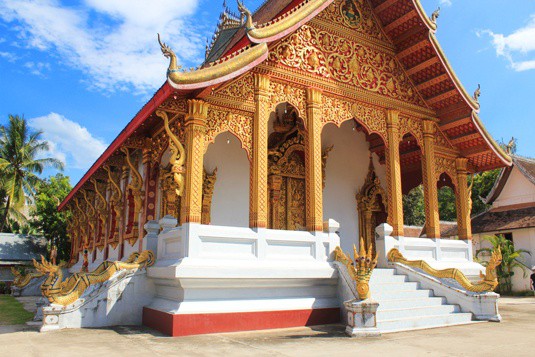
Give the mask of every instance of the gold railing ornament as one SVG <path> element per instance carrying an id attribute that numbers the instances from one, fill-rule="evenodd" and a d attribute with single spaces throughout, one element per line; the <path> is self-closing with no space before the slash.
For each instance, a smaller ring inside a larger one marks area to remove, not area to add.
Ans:
<path id="1" fill-rule="evenodd" d="M 121 270 L 129 270 L 146 268 L 153 265 L 156 260 L 152 251 L 144 251 L 141 253 L 133 252 L 126 262 L 118 261 L 113 262 L 107 261 L 100 264 L 94 271 L 87 273 L 76 273 L 69 277 L 63 281 L 62 265 L 57 266 L 47 262 L 42 255 L 40 264 L 34 258 L 33 263 L 36 269 L 43 274 L 48 274 L 47 278 L 41 287 L 42 295 L 48 299 L 50 303 L 66 306 L 72 304 L 81 297 L 88 287 L 107 281 L 117 272 Z"/>
<path id="2" fill-rule="evenodd" d="M 502 254 L 499 248 L 493 251 L 489 262 L 486 268 L 485 274 L 480 273 L 481 282 L 474 284 L 458 269 L 452 268 L 437 270 L 431 267 L 429 264 L 422 260 L 411 261 L 406 259 L 397 248 L 394 248 L 389 251 L 387 257 L 390 262 L 403 264 L 413 268 L 417 268 L 434 277 L 441 279 L 453 279 L 468 291 L 479 293 L 484 292 L 490 292 L 495 290 L 498 285 L 498 281 L 496 269 L 502 262 Z"/>
<path id="3" fill-rule="evenodd" d="M 169 138 L 169 147 L 171 152 L 171 156 L 169 160 L 169 164 L 171 165 L 171 171 L 173 174 L 173 178 L 177 187 L 176 192 L 177 196 L 182 197 L 184 192 L 185 182 L 185 173 L 186 153 L 184 147 L 177 137 L 172 131 L 169 125 L 169 120 L 168 116 L 166 112 L 162 110 L 157 110 L 156 115 L 161 118 L 164 122 L 164 128 Z"/>
<path id="4" fill-rule="evenodd" d="M 31 281 L 33 279 L 39 278 L 43 276 L 44 274 L 40 272 L 32 272 L 24 274 L 23 274 L 19 271 L 13 267 L 11 267 L 11 271 L 14 277 L 14 279 L 12 285 L 16 287 L 21 289 L 27 286 Z"/>
<path id="5" fill-rule="evenodd" d="M 357 292 L 361 300 L 365 300 L 371 297 L 369 286 L 369 281 L 378 261 L 378 255 L 373 253 L 371 244 L 366 251 L 364 241 L 361 237 L 360 242 L 360 256 L 354 244 L 354 253 L 354 261 L 350 258 L 348 254 L 344 253 L 340 247 L 336 247 L 335 252 L 335 260 L 343 264 L 347 267 L 350 276 L 356 283 Z"/>

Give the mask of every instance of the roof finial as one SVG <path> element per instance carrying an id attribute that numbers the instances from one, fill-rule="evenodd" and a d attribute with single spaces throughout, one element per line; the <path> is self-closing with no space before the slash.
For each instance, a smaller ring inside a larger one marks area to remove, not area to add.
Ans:
<path id="1" fill-rule="evenodd" d="M 440 7 L 438 7 L 431 15 L 430 19 L 432 23 L 436 25 L 436 22 L 439 17 L 440 13 Z"/>
<path id="2" fill-rule="evenodd" d="M 475 91 L 473 97 L 476 102 L 479 103 L 479 98 L 481 95 L 481 88 L 480 84 L 478 84 L 478 88 Z"/>
<path id="3" fill-rule="evenodd" d="M 514 149 L 516 146 L 516 140 L 513 136 L 506 146 L 506 153 L 509 155 L 513 154 Z"/>

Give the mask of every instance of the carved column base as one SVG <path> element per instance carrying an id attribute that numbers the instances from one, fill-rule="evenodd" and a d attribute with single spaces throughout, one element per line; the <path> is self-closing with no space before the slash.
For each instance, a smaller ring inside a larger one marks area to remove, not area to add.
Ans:
<path id="1" fill-rule="evenodd" d="M 348 315 L 348 324 L 345 331 L 348 336 L 359 338 L 369 338 L 380 337 L 381 333 L 377 328 L 377 323 L 376 316 L 379 303 L 370 298 L 365 300 L 352 300 L 344 302 Z"/>

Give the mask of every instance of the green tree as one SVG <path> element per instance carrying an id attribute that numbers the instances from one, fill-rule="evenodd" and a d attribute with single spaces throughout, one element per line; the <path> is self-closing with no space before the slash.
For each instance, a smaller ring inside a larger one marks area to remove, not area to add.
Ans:
<path id="1" fill-rule="evenodd" d="M 64 211 L 60 212 L 57 209 L 58 205 L 64 200 L 72 188 L 68 177 L 59 173 L 45 180 L 38 184 L 35 196 L 35 207 L 31 213 L 34 220 L 32 225 L 41 232 L 48 241 L 50 246 L 56 245 L 58 252 L 58 260 L 68 261 L 70 256 L 70 243 L 67 234 L 67 223 L 70 218 L 69 213 Z"/>
<path id="2" fill-rule="evenodd" d="M 477 174 L 473 176 L 474 183 L 472 189 L 472 200 L 473 202 L 472 215 L 476 215 L 486 211 L 489 206 L 483 200 L 488 196 L 494 185 L 501 170 L 497 169 Z"/>
<path id="3" fill-rule="evenodd" d="M 413 189 L 407 194 L 403 196 L 403 204 L 404 220 L 404 224 L 408 225 L 419 226 L 423 226 L 425 222 L 424 194 L 422 184 Z"/>
<path id="4" fill-rule="evenodd" d="M 448 221 L 452 222 L 457 220 L 456 205 L 456 200 L 454 190 L 447 186 L 444 186 L 438 190 L 438 204 L 439 214 L 440 220 L 444 221 Z"/>
<path id="5" fill-rule="evenodd" d="M 33 132 L 28 127 L 26 120 L 22 117 L 9 115 L 9 123 L 5 126 L 0 126 L 0 165 L 1 183 L 5 193 L 6 197 L 3 203 L 2 216 L 0 216 L 0 231 L 3 231 L 9 217 L 17 220 L 17 217 L 12 216 L 15 211 L 20 212 L 27 200 L 35 193 L 35 189 L 41 181 L 38 175 L 42 174 L 45 167 L 53 167 L 62 171 L 63 163 L 57 159 L 51 158 L 41 158 L 49 149 L 49 144 L 45 141 L 41 140 L 42 132 L 38 131 Z"/>
<path id="6" fill-rule="evenodd" d="M 494 236 L 487 236 L 483 238 L 491 244 L 493 248 L 485 248 L 479 249 L 476 253 L 476 257 L 480 259 L 480 256 L 489 256 L 491 252 L 499 248 L 500 248 L 502 255 L 502 264 L 496 268 L 499 281 L 499 286 L 498 288 L 501 293 L 508 294 L 512 293 L 512 278 L 514 275 L 514 269 L 517 268 L 522 269 L 525 278 L 530 269 L 524 262 L 524 254 L 531 255 L 529 251 L 521 249 L 515 249 L 513 242 L 507 239 L 502 235 L 496 235 Z"/>

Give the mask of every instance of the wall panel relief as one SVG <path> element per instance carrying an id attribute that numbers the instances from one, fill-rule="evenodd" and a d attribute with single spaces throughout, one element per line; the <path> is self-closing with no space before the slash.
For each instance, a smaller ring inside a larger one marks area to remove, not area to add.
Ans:
<path id="1" fill-rule="evenodd" d="M 328 78 L 389 97 L 425 107 L 425 103 L 419 96 L 412 83 L 397 60 L 394 54 L 380 51 L 367 46 L 361 43 L 339 36 L 315 26 L 305 25 L 273 48 L 269 55 L 269 61 L 325 78 Z"/>
<path id="2" fill-rule="evenodd" d="M 206 127 L 205 152 L 210 144 L 214 142 L 217 135 L 223 132 L 228 131 L 234 134 L 240 140 L 242 147 L 246 152 L 249 159 L 251 161 L 253 128 L 253 118 L 240 114 L 236 114 L 222 109 L 215 108 L 212 105 L 208 111 Z"/>

